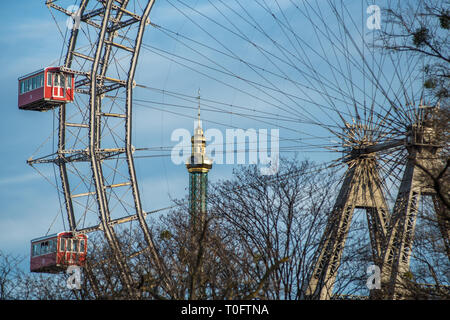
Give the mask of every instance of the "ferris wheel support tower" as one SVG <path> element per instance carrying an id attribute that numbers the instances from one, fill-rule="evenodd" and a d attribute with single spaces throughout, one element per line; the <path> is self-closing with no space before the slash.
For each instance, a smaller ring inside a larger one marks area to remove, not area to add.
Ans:
<path id="1" fill-rule="evenodd" d="M 447 256 L 450 261 L 450 222 L 448 217 L 449 211 L 437 194 L 436 187 L 431 177 L 436 177 L 443 171 L 444 163 L 441 154 L 443 143 L 438 135 L 435 120 L 439 113 L 439 107 L 431 107 L 421 106 L 418 111 L 417 120 L 410 128 L 406 147 L 409 155 L 390 222 L 386 245 L 383 255 L 381 287 L 381 299 L 397 299 L 408 298 L 407 284 L 405 278 L 409 271 L 410 260 L 413 247 L 414 234 L 420 198 L 424 194 L 432 197 L 437 221 L 443 240 Z M 448 186 L 442 185 L 444 194 L 449 191 Z"/>
<path id="2" fill-rule="evenodd" d="M 371 293 L 372 297 L 384 299 L 400 299 L 409 297 L 404 279 L 409 267 L 420 195 L 432 195 L 437 219 L 447 254 L 450 260 L 450 225 L 448 217 L 448 210 L 436 194 L 436 189 L 430 175 L 437 176 L 444 168 L 441 152 L 443 146 L 437 135 L 434 121 L 439 112 L 439 107 L 430 107 L 420 106 L 414 123 L 409 127 L 406 141 L 400 140 L 373 146 L 362 138 L 362 147 L 354 148 L 348 153 L 347 160 L 348 168 L 333 210 L 329 217 L 325 231 L 316 254 L 313 272 L 305 290 L 305 297 L 311 299 L 332 299 L 333 289 L 335 283 L 352 217 L 355 208 L 366 209 L 374 263 L 381 268 L 381 290 L 374 289 Z M 392 215 L 388 216 L 388 210 L 383 194 L 376 163 L 376 152 L 396 147 L 405 145 L 409 155 Z M 351 141 L 354 132 L 362 129 L 359 125 L 347 126 L 347 141 Z M 420 168 L 425 168 L 427 172 Z"/>
<path id="3" fill-rule="evenodd" d="M 367 138 L 362 140 L 366 140 L 360 147 L 352 149 L 345 160 L 348 166 L 344 179 L 332 212 L 329 217 L 315 257 L 313 272 L 306 288 L 304 288 L 305 298 L 327 300 L 332 298 L 333 290 L 353 215 L 355 208 L 366 209 L 372 252 L 373 261 L 380 261 L 382 253 L 382 246 L 385 240 L 389 212 L 383 192 L 382 184 L 379 176 L 375 151 L 377 146 L 370 145 Z M 369 132 L 360 124 L 352 125 L 346 124 L 347 141 L 350 145 L 357 140 L 357 132 Z"/>

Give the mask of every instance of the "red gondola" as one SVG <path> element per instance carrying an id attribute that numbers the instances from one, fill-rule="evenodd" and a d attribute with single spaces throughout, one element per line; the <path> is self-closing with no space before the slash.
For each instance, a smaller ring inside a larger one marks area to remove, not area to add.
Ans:
<path id="1" fill-rule="evenodd" d="M 19 109 L 27 110 L 46 111 L 56 107 L 63 103 L 72 102 L 74 99 L 74 74 L 66 71 L 62 71 L 60 67 L 48 67 L 18 78 L 19 93 L 18 100 L 18 105 Z"/>
<path id="2" fill-rule="evenodd" d="M 58 273 L 66 270 L 71 265 L 83 267 L 85 264 L 87 252 L 87 236 L 83 234 L 73 236 L 71 232 L 60 232 L 60 233 L 31 240 L 31 247 L 30 272 L 50 273 Z"/>

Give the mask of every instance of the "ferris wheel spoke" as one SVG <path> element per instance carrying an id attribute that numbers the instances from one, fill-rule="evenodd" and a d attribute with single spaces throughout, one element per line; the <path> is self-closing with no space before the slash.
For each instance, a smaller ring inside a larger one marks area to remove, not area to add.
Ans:
<path id="1" fill-rule="evenodd" d="M 351 98 L 353 104 L 361 105 L 364 109 L 364 104 L 355 100 L 353 90 L 356 89 L 365 96 L 368 94 L 363 90 L 348 76 L 346 76 L 349 71 L 349 66 L 353 66 L 359 72 L 363 73 L 363 68 L 354 57 L 348 54 L 348 38 L 342 34 L 341 25 L 338 23 L 338 34 L 329 28 L 329 23 L 323 16 L 318 3 L 316 2 L 318 8 L 314 9 L 310 3 L 303 3 L 305 9 L 303 10 L 291 1 L 291 2 L 302 15 L 306 17 L 313 27 L 318 39 L 320 39 L 320 35 L 323 35 L 327 39 L 333 50 L 334 56 L 333 60 L 330 59 L 324 51 L 322 43 L 320 41 L 323 54 L 321 55 L 315 52 L 317 55 L 322 56 L 323 61 L 328 64 L 333 75 L 335 75 L 335 70 L 339 73 L 341 78 L 343 78 L 346 86 L 347 95 Z M 309 6 L 323 26 L 323 30 L 318 26 L 307 9 L 307 4 Z M 347 71 L 344 71 L 341 64 L 338 53 L 345 58 L 345 62 Z M 336 61 L 337 68 L 330 63 L 332 61 Z M 344 89 L 339 88 L 340 92 L 344 92 Z M 335 82 L 340 82 L 336 79 L 335 77 Z M 337 46 L 341 43 L 341 47 Z M 351 113 L 348 108 L 348 113 Z M 367 76 L 363 78 L 366 80 Z"/>
<path id="2" fill-rule="evenodd" d="M 270 57 L 271 55 L 275 58 L 285 62 L 284 60 L 280 58 L 256 44 L 250 41 L 244 36 L 229 29 L 223 25 L 219 24 L 222 28 L 224 28 L 231 33 L 248 42 L 252 45 L 256 47 L 259 52 L 268 59 L 268 61 L 278 69 L 282 74 L 283 72 L 277 65 Z M 168 2 L 176 9 L 205 33 L 216 42 L 219 42 L 220 46 L 230 53 L 232 57 L 236 58 L 240 61 L 245 62 L 237 54 L 232 51 L 225 45 L 203 28 L 195 21 L 177 7 L 175 7 L 172 3 Z M 202 16 L 211 21 L 211 19 L 183 2 L 183 5 Z M 245 64 L 261 78 L 261 74 L 251 65 L 247 63 Z M 284 107 L 285 106 L 293 112 L 298 114 L 298 111 L 294 110 L 289 106 L 283 103 Z M 269 98 L 275 99 L 275 101 L 280 101 L 272 95 L 268 95 Z M 279 89 L 274 88 L 274 91 L 279 91 Z M 255 83 L 251 84 L 254 88 Z M 305 113 L 308 114 L 307 110 Z M 218 22 L 212 21 L 214 23 Z M 277 105 L 275 103 L 275 108 Z M 286 62 L 288 64 L 290 62 Z M 260 90 L 259 88 L 256 89 Z"/>

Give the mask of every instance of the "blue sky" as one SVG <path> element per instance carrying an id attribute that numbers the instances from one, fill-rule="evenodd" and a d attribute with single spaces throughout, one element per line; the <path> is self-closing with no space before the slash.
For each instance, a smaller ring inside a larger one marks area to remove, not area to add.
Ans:
<path id="1" fill-rule="evenodd" d="M 52 16 L 43 1 L 8 1 L 2 5 L 0 36 L 1 91 L 3 114 L 1 118 L 0 213 L 0 249 L 24 255 L 28 254 L 30 239 L 46 234 L 56 232 L 61 225 L 60 206 L 56 189 L 52 185 L 55 181 L 53 166 L 38 167 L 43 172 L 42 176 L 26 164 L 27 158 L 46 154 L 38 147 L 44 143 L 43 150 L 52 149 L 55 140 L 52 134 L 55 124 L 52 111 L 42 113 L 19 111 L 17 107 L 17 77 L 49 65 L 56 65 L 61 52 L 63 42 Z M 220 83 L 148 50 L 142 50 L 136 78 L 138 83 L 164 90 L 171 90 L 196 97 L 199 87 L 203 98 L 222 101 L 234 106 L 226 106 L 223 112 L 202 111 L 204 128 L 217 128 L 225 134 L 225 129 L 236 127 L 262 129 L 279 128 L 284 147 L 293 146 L 299 158 L 326 161 L 337 158 L 340 154 L 313 151 L 315 145 L 333 144 L 326 126 L 335 124 L 336 114 L 325 114 L 313 104 L 298 105 L 298 114 L 317 118 L 324 126 L 319 128 L 305 124 L 293 124 L 280 119 L 291 113 L 261 102 L 268 90 L 257 90 L 248 83 L 242 84 L 240 80 L 212 71 L 208 74 L 228 82 L 233 88 Z M 193 20 L 201 22 L 208 32 L 200 32 L 197 26 L 164 1 L 157 1 L 151 16 L 152 22 L 169 28 L 224 52 L 229 49 L 258 66 L 261 70 L 282 73 L 295 78 L 294 72 L 312 73 L 308 68 L 301 67 L 297 71 L 282 64 L 277 68 L 248 42 L 238 41 L 239 37 L 228 32 L 193 14 Z M 136 166 L 144 209 L 149 211 L 170 205 L 170 198 L 182 198 L 186 193 L 188 175 L 184 166 L 172 164 L 169 157 L 136 159 Z M 172 146 L 176 143 L 170 140 L 170 134 L 177 128 L 193 129 L 193 119 L 196 115 L 196 103 L 194 98 L 188 110 L 164 105 L 153 104 L 149 107 L 135 106 L 134 143 L 136 147 Z M 231 70 L 260 83 L 263 78 L 255 76 L 254 70 L 244 70 L 247 66 L 229 57 L 203 48 L 201 59 L 191 50 L 155 29 L 148 26 L 143 43 L 190 58 L 195 57 L 212 67 L 220 69 L 207 58 L 216 59 Z M 317 40 L 319 36 L 305 19 L 295 19 L 296 12 L 288 0 L 278 1 L 303 40 L 311 44 L 310 50 L 330 52 L 334 47 L 329 43 L 323 48 Z M 278 114 L 271 121 L 259 122 L 235 114 L 240 112 L 236 106 L 248 106 L 257 110 Z M 259 32 L 248 28 L 244 20 L 240 21 L 235 16 L 236 28 L 245 30 L 245 36 L 264 47 L 273 48 L 273 44 Z M 327 99 L 312 91 L 298 91 L 294 82 L 281 81 L 282 88 L 295 95 L 295 99 L 317 99 L 325 104 Z M 198 11 L 209 16 L 224 25 L 228 22 L 209 2 L 200 0 L 190 2 Z M 309 54 L 310 61 L 325 78 L 331 79 L 335 61 L 326 66 L 318 54 Z M 135 98 L 169 103 L 177 101 L 167 95 L 135 89 Z M 210 181 L 216 181 L 230 176 L 233 165 L 215 165 L 210 174 Z M 349 4 L 349 8 L 357 21 L 364 24 L 366 16 L 363 10 L 369 1 L 364 1 L 363 8 L 360 1 L 352 0 Z M 284 37 L 275 22 L 264 18 L 264 29 L 270 31 L 273 38 L 281 42 Z M 66 17 L 59 13 L 54 12 L 59 27 L 64 29 Z M 281 95 L 279 103 L 289 105 L 294 99 Z M 321 141 L 309 140 L 312 134 L 324 137 Z M 351 47 L 349 53 L 358 59 L 358 52 Z M 359 82 L 358 74 L 352 73 L 354 84 Z M 253 95 L 243 94 L 238 88 L 244 88 Z M 365 30 L 364 37 L 372 37 L 371 33 Z M 331 13 L 323 10 L 327 21 Z M 200 49 L 192 42 L 186 42 L 194 48 Z M 298 76 L 298 81 L 305 84 L 305 79 Z M 292 144 L 289 139 L 303 139 Z M 346 113 L 349 107 L 338 106 Z M 290 151 L 280 156 L 293 156 Z M 275 81 L 275 77 L 267 76 L 267 80 Z M 195 65 L 195 71 L 204 70 Z M 335 78 L 346 81 L 337 74 Z M 227 49 L 220 43 L 227 43 Z M 355 35 L 359 29 L 353 28 Z"/>
<path id="2" fill-rule="evenodd" d="M 40 143 L 48 137 L 50 131 L 42 129 L 52 125 L 52 118 L 19 111 L 17 107 L 17 78 L 21 75 L 38 69 L 44 64 L 49 63 L 54 54 L 55 45 L 60 51 L 60 45 L 54 31 L 54 25 L 46 7 L 38 1 L 14 1 L 5 3 L 5 7 L 0 14 L 2 26 L 0 33 L 0 44 L 3 49 L 0 56 L 1 74 L 1 95 L 4 99 L 4 113 L 0 120 L 2 153 L 0 176 L 0 201 L 1 205 L 0 232 L 0 249 L 24 255 L 28 253 L 30 238 L 41 232 L 45 232 L 40 226 L 47 222 L 42 216 L 55 208 L 55 190 L 31 168 L 26 164 L 26 160 Z"/>

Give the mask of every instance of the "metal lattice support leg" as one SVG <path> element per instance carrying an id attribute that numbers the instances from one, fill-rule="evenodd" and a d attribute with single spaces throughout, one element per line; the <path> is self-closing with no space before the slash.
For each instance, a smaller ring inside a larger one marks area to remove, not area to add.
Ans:
<path id="1" fill-rule="evenodd" d="M 432 184 L 429 178 L 416 164 L 420 165 L 427 168 L 432 172 L 436 172 L 440 163 L 427 152 L 424 156 L 425 150 L 410 150 L 410 158 L 406 166 L 395 205 L 391 222 L 389 226 L 387 242 L 383 260 L 382 273 L 382 287 L 384 299 L 398 299 L 407 298 L 408 294 L 404 278 L 409 271 L 410 258 L 413 244 L 415 226 L 417 217 L 418 207 L 421 195 L 433 195 L 437 219 L 446 245 L 447 255 L 449 252 L 449 231 L 448 220 L 443 219 L 443 209 L 439 203 L 432 188 Z"/>
<path id="2" fill-rule="evenodd" d="M 400 187 L 398 196 L 395 204 L 392 218 L 389 227 L 388 236 L 382 269 L 382 287 L 384 298 L 394 299 L 394 292 L 400 293 L 401 282 L 400 279 L 409 269 L 410 253 L 412 245 L 415 225 L 417 212 L 417 205 L 421 195 L 420 188 L 414 188 L 413 184 L 414 176 L 414 165 L 411 160 L 407 164 Z"/>
<path id="3" fill-rule="evenodd" d="M 332 296 L 332 292 L 345 245 L 353 214 L 355 208 L 363 208 L 367 210 L 367 214 L 372 246 L 373 257 L 375 261 L 379 261 L 381 254 L 380 249 L 384 240 L 388 212 L 382 191 L 380 181 L 376 172 L 376 163 L 374 159 L 357 160 L 347 171 L 345 178 L 332 213 L 329 218 L 326 228 L 319 247 L 313 273 L 306 288 L 305 297 L 312 299 L 330 299 Z"/>
<path id="4" fill-rule="evenodd" d="M 442 174 L 443 159 L 440 155 L 443 145 L 437 133 L 434 119 L 440 108 L 434 107 L 421 106 L 417 115 L 417 122 L 410 126 L 407 141 L 407 148 L 409 156 L 400 186 L 388 232 L 386 246 L 383 256 L 382 277 L 382 299 L 399 299 L 408 298 L 407 279 L 413 242 L 415 226 L 419 201 L 422 195 L 432 195 L 438 222 L 449 256 L 449 227 L 448 220 L 444 218 L 445 212 L 437 198 L 437 190 L 434 178 Z"/>
<path id="5" fill-rule="evenodd" d="M 450 260 L 450 214 L 449 210 L 437 195 L 433 195 L 433 201 L 439 227 L 444 243 L 448 259 Z"/>

